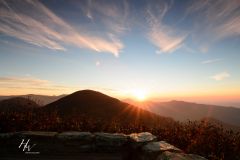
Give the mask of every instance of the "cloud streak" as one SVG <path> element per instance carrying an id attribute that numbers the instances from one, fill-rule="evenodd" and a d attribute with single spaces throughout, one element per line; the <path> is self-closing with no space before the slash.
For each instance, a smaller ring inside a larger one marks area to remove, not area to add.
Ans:
<path id="1" fill-rule="evenodd" d="M 229 1 L 223 0 L 206 0 L 202 1 L 193 1 L 193 3 L 188 7 L 186 12 L 190 16 L 195 16 L 195 21 L 193 22 L 197 24 L 194 29 L 195 38 L 196 37 L 201 37 L 201 41 L 204 43 L 213 43 L 228 38 L 232 36 L 239 36 L 240 34 L 240 4 L 239 0 L 233 0 Z"/>
<path id="2" fill-rule="evenodd" d="M 214 74 L 211 78 L 217 81 L 220 81 L 225 79 L 231 76 L 230 75 L 228 72 L 222 72 L 220 73 L 219 73 L 215 75 Z"/>
<path id="3" fill-rule="evenodd" d="M 129 30 L 129 20 L 129 4 L 126 0 L 120 1 L 112 1 L 100 0 L 96 1 L 89 0 L 85 1 L 82 1 L 82 3 L 77 2 L 75 6 L 80 6 L 81 9 L 85 15 L 87 17 L 91 20 L 100 24 L 103 24 L 104 28 L 106 28 L 108 32 L 119 34 L 121 34 L 128 30 Z"/>
<path id="4" fill-rule="evenodd" d="M 7 76 L 4 76 L 0 77 L 0 92 L 4 93 L 6 92 L 10 94 L 15 94 L 19 91 L 22 95 L 24 91 L 25 93 L 23 94 L 34 93 L 44 93 L 47 91 L 51 93 L 55 93 L 57 92 L 62 93 L 66 92 L 69 93 L 74 91 L 78 89 L 78 87 L 67 86 L 56 84 L 50 81 L 30 76 L 20 76 L 22 77 L 17 76 L 13 76 L 11 77 Z"/>
<path id="5" fill-rule="evenodd" d="M 213 59 L 207 60 L 200 62 L 203 64 L 209 64 L 218 62 L 222 60 L 223 59 L 217 58 L 219 59 Z"/>
<path id="6" fill-rule="evenodd" d="M 27 0 L 18 1 L 10 0 L 0 0 L 0 33 L 11 36 L 37 46 L 60 51 L 66 51 L 69 45 L 81 48 L 86 48 L 98 52 L 107 52 L 112 54 L 117 57 L 125 46 L 119 38 L 125 33 L 130 30 L 130 26 L 137 30 L 143 26 L 144 29 L 147 25 L 147 37 L 150 42 L 158 48 L 157 53 L 169 53 L 173 52 L 179 48 L 186 46 L 192 46 L 186 44 L 190 38 L 195 42 L 203 52 L 208 51 L 208 46 L 215 42 L 234 36 L 240 36 L 240 5 L 239 0 L 233 0 L 229 1 L 223 0 L 214 0 L 190 1 L 190 4 L 185 2 L 184 12 L 182 12 L 181 7 L 175 7 L 173 1 L 145 1 L 141 5 L 137 5 L 133 2 L 125 0 L 121 1 L 108 1 L 102 0 L 94 1 L 90 0 L 74 1 L 69 1 L 67 4 L 77 10 L 71 12 L 67 11 L 66 15 L 73 13 L 79 15 L 73 18 L 80 18 L 74 21 L 70 18 L 63 19 L 48 8 L 39 1 L 35 0 L 31 1 Z M 173 19 L 176 21 L 169 23 L 168 19 Z M 71 21 L 74 25 L 66 21 L 67 20 Z"/>
<path id="7" fill-rule="evenodd" d="M 65 45 L 71 45 L 76 46 L 82 48 L 87 48 L 99 52 L 106 52 L 114 54 L 116 56 L 118 56 L 123 46 L 122 42 L 113 34 L 108 34 L 104 37 L 95 36 L 90 34 L 85 34 L 76 30 L 76 29 L 59 17 L 46 7 L 42 3 L 38 1 L 29 1 L 25 0 L 21 1 L 6 1 L 2 0 L 0 3 L 0 18 L 1 16 L 0 25 L 0 32 L 5 34 L 22 40 L 26 42 L 37 46 L 49 48 L 49 49 L 65 51 L 66 49 Z"/>
<path id="8" fill-rule="evenodd" d="M 40 84 L 40 86 L 49 84 L 49 81 L 35 78 L 31 77 L 0 77 L 0 85 L 24 85 L 37 86 L 35 85 L 39 86 Z"/>
<path id="9" fill-rule="evenodd" d="M 163 5 L 159 5 L 158 8 L 154 9 L 153 10 L 150 6 L 147 10 L 147 19 L 149 23 L 149 26 L 148 37 L 153 44 L 159 48 L 159 52 L 158 50 L 157 53 L 170 53 L 174 51 L 183 45 L 184 41 L 187 36 L 187 34 L 172 27 L 164 24 L 162 21 L 165 15 L 168 11 L 170 7 L 168 4 L 164 3 Z M 152 12 L 154 11 L 158 11 L 156 13 Z"/>
<path id="10" fill-rule="evenodd" d="M 159 52 L 158 50 L 157 53 L 169 53 L 173 52 L 177 49 L 183 47 L 189 42 L 185 39 L 190 37 L 199 49 L 203 52 L 207 52 L 210 46 L 213 44 L 230 37 L 235 37 L 240 35 L 240 4 L 239 0 L 233 0 L 229 1 L 223 0 L 203 0 L 201 1 L 190 1 L 190 3 L 185 3 L 186 5 L 184 12 L 177 11 L 180 15 L 180 19 L 176 19 L 176 23 L 175 21 L 174 24 L 166 24 L 165 18 L 169 18 L 173 15 L 171 14 L 176 8 L 173 3 L 167 3 L 166 1 L 162 1 L 154 2 L 154 5 L 150 3 L 147 6 L 147 20 L 149 24 L 148 37 L 153 44 L 159 48 Z M 184 31 L 183 28 L 187 29 L 188 32 Z M 184 14 L 181 16 L 182 12 Z"/>
<path id="11" fill-rule="evenodd" d="M 34 94 L 53 95 L 62 94 L 67 94 L 72 93 L 76 91 L 86 89 L 90 89 L 97 90 L 103 92 L 115 94 L 119 91 L 118 90 L 107 88 L 96 86 L 84 86 L 86 87 L 80 86 L 74 86 L 62 85 L 48 80 L 42 79 L 37 78 L 32 76 L 0 76 L 0 94 L 5 95 L 13 95 Z"/>

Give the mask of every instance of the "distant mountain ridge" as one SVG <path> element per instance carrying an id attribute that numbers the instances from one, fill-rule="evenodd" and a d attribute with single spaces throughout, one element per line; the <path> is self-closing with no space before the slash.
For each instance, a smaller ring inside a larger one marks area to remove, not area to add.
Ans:
<path id="1" fill-rule="evenodd" d="M 34 101 L 40 105 L 41 106 L 43 106 L 53 102 L 67 95 L 52 96 L 44 95 L 28 94 L 26 95 L 20 95 L 4 96 L 0 96 L 0 101 L 3 100 L 4 100 L 16 97 L 21 97 L 33 100 Z"/>
<path id="2" fill-rule="evenodd" d="M 162 115 L 169 117 L 171 117 L 178 121 L 195 120 L 200 120 L 206 118 L 210 118 L 214 119 L 219 120 L 230 125 L 239 126 L 240 128 L 240 108 L 228 107 L 219 106 L 213 105 L 200 104 L 188 102 L 181 101 L 177 101 L 173 100 L 174 101 L 162 102 L 146 102 L 145 105 L 142 105 L 141 108 L 145 109 L 157 114 Z M 131 101 L 127 101 L 131 104 Z M 135 103 L 133 102 L 132 102 L 133 105 Z"/>
<path id="3" fill-rule="evenodd" d="M 0 111 L 9 112 L 13 111 L 16 112 L 24 112 L 26 110 L 32 109 L 36 109 L 40 107 L 38 104 L 31 100 L 26 98 L 20 97 L 15 97 L 11 98 L 0 101 Z"/>
<path id="4" fill-rule="evenodd" d="M 78 91 L 66 96 L 65 95 L 57 96 L 50 98 L 47 96 L 41 96 L 45 98 L 48 97 L 52 102 L 44 106 L 40 106 L 34 98 L 40 96 L 36 95 L 27 95 L 20 97 L 16 97 L 0 101 L 0 111 L 6 110 L 7 108 L 11 108 L 10 110 L 20 111 L 31 108 L 42 108 L 41 110 L 48 112 L 56 111 L 62 116 L 75 116 L 82 115 L 90 117 L 94 119 L 117 120 L 126 122 L 135 121 L 143 121 L 144 123 L 148 123 L 151 121 L 156 121 L 156 119 L 161 119 L 164 121 L 174 121 L 170 118 L 183 122 L 187 120 L 205 120 L 209 122 L 221 124 L 227 128 L 233 128 L 236 126 L 240 127 L 240 109 L 232 107 L 226 107 L 193 103 L 181 101 L 157 102 L 146 102 L 146 105 L 129 105 L 132 103 L 126 103 L 117 99 L 93 90 L 81 90 L 83 91 Z M 52 100 L 56 99 L 56 101 Z M 140 106 L 142 107 L 135 107 Z"/>

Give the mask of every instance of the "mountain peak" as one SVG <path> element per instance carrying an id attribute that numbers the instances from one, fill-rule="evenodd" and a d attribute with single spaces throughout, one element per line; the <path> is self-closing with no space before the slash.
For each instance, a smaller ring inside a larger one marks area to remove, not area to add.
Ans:
<path id="1" fill-rule="evenodd" d="M 147 124 L 151 124 L 155 123 L 159 119 L 164 120 L 166 119 L 162 117 L 150 112 L 123 102 L 115 98 L 109 96 L 97 91 L 89 90 L 82 90 L 73 93 L 58 100 L 44 107 L 44 109 L 48 110 L 56 110 L 62 116 L 70 117 L 77 116 L 75 117 L 82 116 L 87 116 L 93 119 L 100 119 L 110 121 L 116 120 L 122 123 L 129 123 L 137 121 L 139 122 L 143 122 Z M 166 118 L 167 121 L 170 120 Z"/>
<path id="2" fill-rule="evenodd" d="M 68 96 L 73 95 L 82 95 L 86 94 L 89 95 L 96 95 L 100 96 L 98 95 L 104 96 L 108 96 L 98 91 L 87 89 L 85 90 L 80 90 L 73 93 Z"/>
<path id="3" fill-rule="evenodd" d="M 88 90 L 83 90 L 77 91 L 69 95 L 68 95 L 61 99 L 59 100 L 64 100 L 64 101 L 68 100 L 72 102 L 70 103 L 85 104 L 97 102 L 100 103 L 104 102 L 108 102 L 112 103 L 114 100 L 115 102 L 119 101 L 118 99 L 111 97 L 98 91 L 91 90 L 87 89 Z"/>

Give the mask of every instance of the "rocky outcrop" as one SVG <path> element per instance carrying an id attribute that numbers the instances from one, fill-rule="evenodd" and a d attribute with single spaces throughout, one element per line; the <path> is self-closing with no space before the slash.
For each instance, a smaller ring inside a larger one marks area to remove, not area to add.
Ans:
<path id="1" fill-rule="evenodd" d="M 87 155 L 88 158 L 84 157 L 84 159 L 91 159 L 91 156 L 95 156 L 95 158 L 101 157 L 104 153 L 105 158 L 114 157 L 114 155 L 116 159 L 126 159 L 133 160 L 137 159 L 144 160 L 207 160 L 201 156 L 190 154 L 186 154 L 180 149 L 164 141 L 157 141 L 157 137 L 148 132 L 138 133 L 133 133 L 129 135 L 117 133 L 104 133 L 100 132 L 96 133 L 84 132 L 64 132 L 60 133 L 54 132 L 18 132 L 16 133 L 4 133 L 0 134 L 0 156 L 8 158 L 14 155 L 25 156 L 26 154 L 21 147 L 19 148 L 20 143 L 24 140 L 26 143 L 29 139 L 29 146 L 34 145 L 31 151 L 39 153 L 39 157 L 43 156 L 54 155 L 66 157 L 70 155 L 75 156 L 80 158 Z"/>

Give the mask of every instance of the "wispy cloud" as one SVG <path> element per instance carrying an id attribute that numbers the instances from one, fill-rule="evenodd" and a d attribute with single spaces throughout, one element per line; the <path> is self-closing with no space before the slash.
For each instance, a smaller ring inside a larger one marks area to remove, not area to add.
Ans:
<path id="1" fill-rule="evenodd" d="M 95 36 L 91 33 L 86 34 L 82 31 L 78 31 L 73 27 L 55 14 L 49 9 L 40 2 L 38 1 L 29 1 L 25 0 L 21 1 L 6 1 L 2 0 L 0 3 L 0 18 L 1 16 L 0 25 L 0 32 L 5 34 L 22 40 L 28 43 L 42 47 L 57 50 L 66 50 L 66 45 L 73 45 L 82 48 L 86 48 L 91 49 L 98 52 L 108 52 L 118 56 L 123 46 L 122 42 L 113 34 L 107 34 L 103 37 Z"/>
<path id="2" fill-rule="evenodd" d="M 35 85 L 39 86 L 40 84 L 40 86 L 49 84 L 49 81 L 35 78 L 33 77 L 26 76 L 24 77 L 0 77 L 0 84 L 1 86 L 6 85 L 24 85 L 37 86 Z"/>
<path id="3" fill-rule="evenodd" d="M 0 94 L 3 95 L 15 95 L 32 94 L 55 95 L 60 94 L 67 94 L 72 93 L 79 90 L 87 89 L 91 89 L 100 91 L 106 93 L 110 93 L 116 95 L 118 95 L 115 93 L 119 93 L 119 91 L 115 89 L 107 88 L 96 86 L 74 86 L 64 85 L 51 81 L 34 77 L 32 76 L 0 76 Z"/>
<path id="4" fill-rule="evenodd" d="M 227 72 L 222 72 L 220 73 L 219 73 L 215 75 L 214 74 L 211 78 L 217 81 L 220 81 L 229 77 L 230 77 L 230 74 Z"/>
<path id="5" fill-rule="evenodd" d="M 129 14 L 129 5 L 128 1 L 125 0 L 121 1 L 112 1 L 100 0 L 96 1 L 88 0 L 87 1 L 83 1 L 80 3 L 75 1 L 76 5 L 76 6 L 80 6 L 81 9 L 84 13 L 86 17 L 87 17 L 95 23 L 103 24 L 104 28 L 106 28 L 108 32 L 119 34 L 121 34 L 128 30 L 129 30 L 129 22 L 128 20 L 130 15 Z"/>
<path id="6" fill-rule="evenodd" d="M 37 91 L 35 90 L 41 90 L 58 91 L 62 91 L 62 92 L 76 89 L 76 87 L 60 85 L 50 81 L 30 76 L 4 76 L 0 77 L 0 88 L 3 89 L 12 89 L 13 95 L 14 93 L 15 92 L 19 90 L 17 89 L 26 90 L 31 90 L 35 92 Z"/>
<path id="7" fill-rule="evenodd" d="M 203 43 L 207 43 L 205 44 L 209 45 L 209 43 L 214 43 L 216 42 L 232 36 L 239 36 L 240 34 L 240 4 L 239 0 L 233 0 L 229 1 L 223 0 L 205 0 L 203 1 L 193 1 L 191 5 L 187 8 L 187 14 L 190 16 L 195 16 L 194 21 L 194 23 L 196 23 L 194 31 L 195 37 L 201 37 L 202 44 Z"/>
<path id="8" fill-rule="evenodd" d="M 162 21 L 165 15 L 168 11 L 170 7 L 168 4 L 164 3 L 158 6 L 153 6 L 156 8 L 152 9 L 150 6 L 147 10 L 147 19 L 149 23 L 149 27 L 148 36 L 151 42 L 159 48 L 159 52 L 158 50 L 157 53 L 170 53 L 182 46 L 184 41 L 187 36 L 187 34 L 172 27 L 164 24 L 163 21 Z"/>
<path id="9" fill-rule="evenodd" d="M 223 59 L 218 58 L 216 59 L 211 59 L 200 62 L 203 64 L 209 64 L 218 62 L 222 60 Z"/>
<path id="10" fill-rule="evenodd" d="M 240 34 L 240 16 L 236 16 L 238 17 L 232 17 L 225 22 L 225 23 L 221 25 L 216 28 L 215 27 L 216 39 L 222 40 L 221 39 L 227 38 L 231 36 L 239 36 Z"/>

